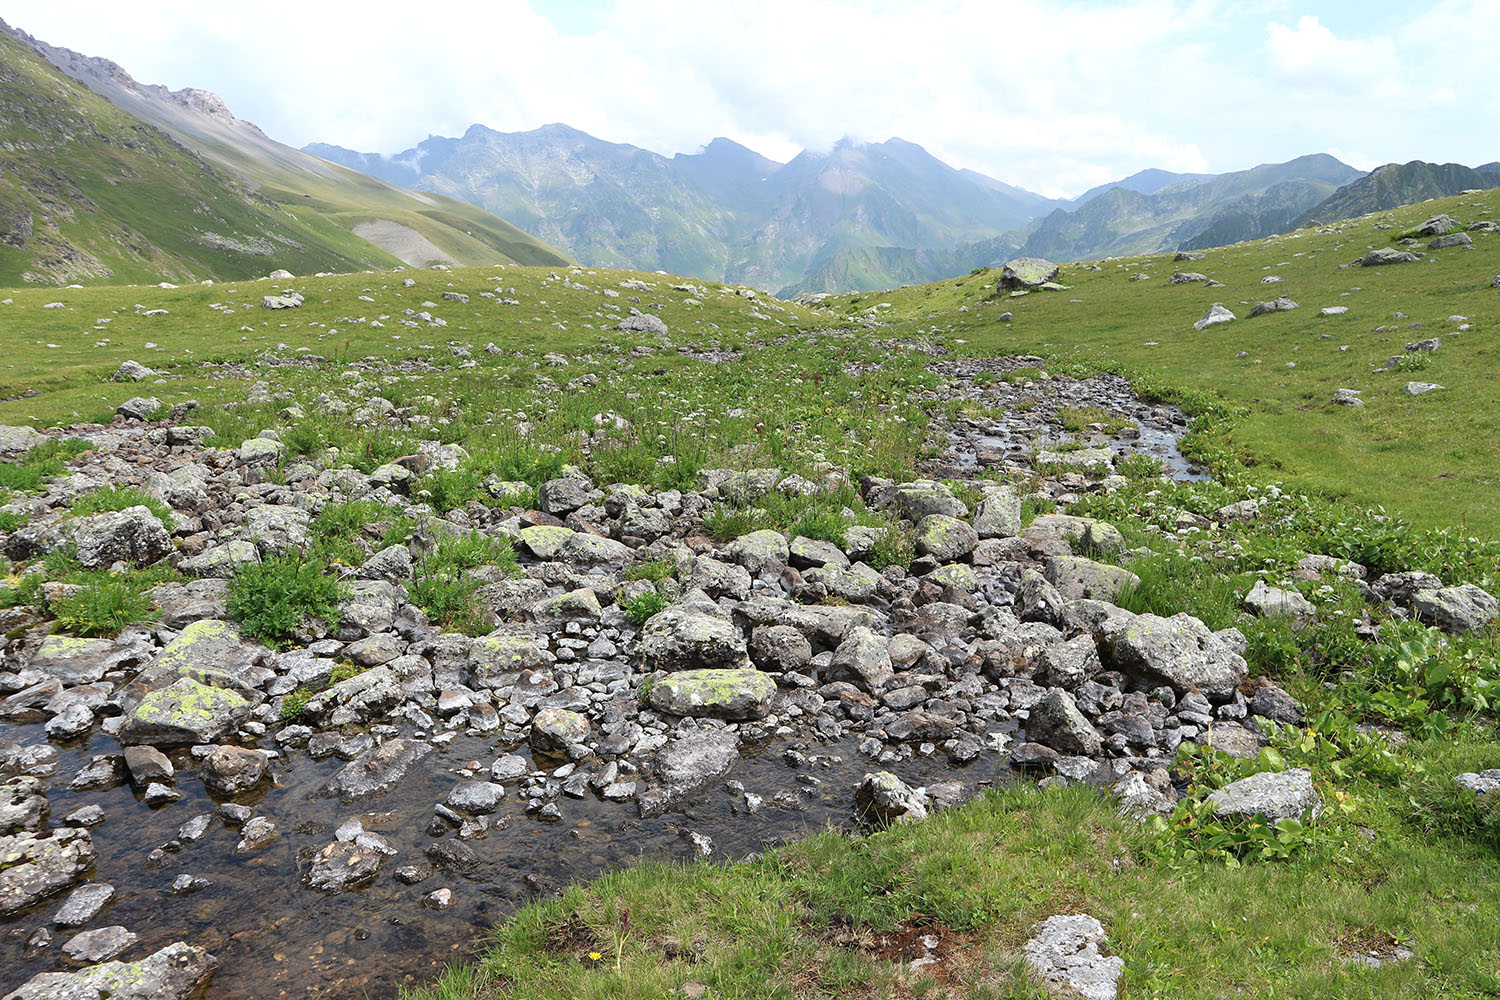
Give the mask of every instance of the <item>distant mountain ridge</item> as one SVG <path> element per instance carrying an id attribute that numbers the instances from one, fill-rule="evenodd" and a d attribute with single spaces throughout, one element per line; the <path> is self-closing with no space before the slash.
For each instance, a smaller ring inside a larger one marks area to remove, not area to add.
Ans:
<path id="1" fill-rule="evenodd" d="M 1421 201 L 1458 194 L 1467 189 L 1486 189 L 1500 186 L 1500 161 L 1472 168 L 1453 163 L 1442 164 L 1412 161 L 1404 164 L 1387 164 L 1344 186 L 1296 220 L 1297 225 L 1329 222 L 1395 208 Z"/>
<path id="2" fill-rule="evenodd" d="M 873 144 L 844 139 L 827 152 L 805 151 L 786 164 L 774 162 L 726 138 L 713 139 L 701 152 L 667 157 L 630 145 L 608 142 L 555 123 L 528 132 L 504 133 L 474 124 L 459 138 L 432 137 L 401 153 L 383 156 L 312 143 L 304 151 L 386 180 L 467 200 L 499 214 L 586 262 L 603 266 L 630 266 L 747 283 L 784 292 L 803 291 L 811 274 L 844 251 L 860 251 L 870 263 L 882 257 L 871 250 L 941 252 L 1018 227 L 1059 202 L 978 174 L 949 167 L 917 145 L 898 139 Z M 874 266 L 859 271 L 877 285 L 891 282 L 884 267 Z"/>
<path id="3" fill-rule="evenodd" d="M 135 163 L 124 175 L 162 184 L 162 192 L 151 207 L 165 218 L 186 214 L 151 244 L 178 246 L 160 262 L 175 276 L 248 277 L 282 266 L 294 271 L 347 270 L 400 265 L 516 263 L 563 264 L 569 259 L 522 230 L 465 202 L 412 191 L 336 166 L 272 140 L 254 124 L 238 119 L 217 95 L 193 87 L 177 91 L 138 82 L 116 63 L 47 44 L 0 21 L 0 69 L 28 78 L 30 85 L 9 95 L 10 111 L 30 112 L 34 122 L 75 116 L 107 124 L 101 134 L 160 130 L 155 163 Z M 189 252 L 204 238 L 186 236 L 196 227 L 191 201 L 180 204 L 164 192 L 206 185 L 219 195 L 235 189 L 255 207 L 252 215 L 236 218 L 246 232 L 214 232 L 214 253 Z M 54 149 L 58 163 L 69 163 L 68 175 L 88 181 L 77 193 L 105 205 L 105 212 L 129 212 L 131 221 L 113 220 L 139 232 L 154 225 L 143 204 L 103 196 L 114 183 L 94 175 L 97 163 L 85 162 L 77 145 L 62 141 Z M 178 172 L 168 181 L 164 170 L 183 155 L 199 161 L 197 182 Z M 88 89 L 59 103 L 60 86 L 39 84 L 44 78 L 74 81 Z M 106 141 L 91 157 L 120 157 L 130 144 Z M 39 125 L 34 140 L 46 145 L 63 138 Z M 87 276 L 117 269 L 101 263 L 72 271 Z M 16 194 L 10 211 L 21 214 L 23 194 Z M 100 244 L 107 256 L 116 256 L 117 242 Z M 65 266 L 51 269 L 60 275 L 71 270 Z"/>

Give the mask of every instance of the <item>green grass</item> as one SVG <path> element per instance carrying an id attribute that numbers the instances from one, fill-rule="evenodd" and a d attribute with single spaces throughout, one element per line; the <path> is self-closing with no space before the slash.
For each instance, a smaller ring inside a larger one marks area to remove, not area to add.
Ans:
<path id="1" fill-rule="evenodd" d="M 152 622 L 160 616 L 145 593 L 151 584 L 124 575 L 120 578 L 100 578 L 85 585 L 78 594 L 55 601 L 52 608 L 59 631 L 82 637 L 114 637 L 127 626 Z"/>
<path id="2" fill-rule="evenodd" d="M 120 511 L 137 506 L 144 506 L 165 525 L 170 526 L 174 523 L 173 511 L 166 503 L 138 489 L 131 487 L 108 486 L 83 496 L 74 503 L 71 512 L 74 517 L 83 517 L 100 513 Z"/>
<path id="3" fill-rule="evenodd" d="M 623 607 L 627 620 L 633 625 L 639 628 L 654 616 L 667 609 L 672 603 L 671 597 L 655 591 L 627 599 L 624 603 Z"/>
<path id="4" fill-rule="evenodd" d="M 453 538 L 443 538 L 434 550 L 417 563 L 410 589 L 412 601 L 423 609 L 433 623 L 450 630 L 473 636 L 484 635 L 493 628 L 474 596 L 485 580 L 471 572 L 486 567 L 503 576 L 519 573 L 516 555 L 508 539 L 475 534 Z"/>

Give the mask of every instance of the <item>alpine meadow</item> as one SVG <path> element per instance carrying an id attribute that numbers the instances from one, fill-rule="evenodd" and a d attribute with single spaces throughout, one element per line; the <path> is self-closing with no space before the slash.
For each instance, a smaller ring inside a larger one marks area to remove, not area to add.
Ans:
<path id="1" fill-rule="evenodd" d="M 374 14 L 323 67 L 251 44 L 205 13 L 164 12 L 160 39 L 120 29 L 121 56 L 226 90 L 169 89 L 0 21 L 0 994 L 5 1000 L 752 998 L 759 1000 L 1487 999 L 1500 990 L 1500 163 L 1453 138 L 1444 107 L 1488 98 L 1461 86 L 1416 102 L 1361 73 L 1416 73 L 1440 26 L 1484 42 L 1500 23 L 1466 0 L 1418 12 L 1236 12 L 1211 4 L 1065 5 L 1056 28 L 1019 3 L 1016 40 L 1119 71 L 1119 96 L 1030 81 L 996 94 L 945 91 L 971 50 L 956 34 L 1000 15 L 956 0 L 860 11 L 789 105 L 762 78 L 803 47 L 742 10 L 737 38 L 710 4 L 688 26 L 669 3 L 627 0 L 553 11 L 515 0 L 449 40 L 443 79 L 376 59 L 399 29 Z M 1228 38 L 1248 30 L 1286 108 L 1319 108 L 1330 146 L 1397 155 L 1309 152 L 1259 127 Z M 1161 125 L 1128 57 L 1142 51 L 1167 70 L 1216 53 L 1225 133 L 1200 129 L 1188 94 Z M 897 100 L 867 68 L 865 16 L 931 59 Z M 474 54 L 502 15 L 519 63 L 555 66 L 544 89 Z M 626 70 L 684 36 L 672 105 Z M 971 102 L 975 121 L 1013 121 L 982 148 L 952 138 L 941 94 Z M 863 141 L 864 87 L 919 140 Z M 1349 92 L 1389 101 L 1385 133 L 1332 110 Z M 367 111 L 334 135 L 322 108 L 281 99 L 330 78 L 316 102 Z M 1144 138 L 1127 157 L 1103 123 L 1128 99 Z M 1032 103 L 1066 110 L 1041 140 L 1018 134 Z M 1100 28 L 1128 11 L 1153 33 L 1144 50 Z M 652 127 L 723 124 L 675 154 Z M 592 100 L 618 116 L 617 142 L 539 114 L 600 128 Z M 1043 194 L 963 165 L 1008 161 Z M 40 6 L 15 15 L 59 43 L 66 29 Z M 377 154 L 390 121 L 427 139 Z M 836 75 L 849 89 L 835 113 L 818 89 Z M 612 58 L 620 94 L 587 89 Z M 453 126 L 483 100 L 495 125 Z M 945 27 L 936 49 L 906 16 Z M 819 113 L 829 142 L 800 138 Z"/>

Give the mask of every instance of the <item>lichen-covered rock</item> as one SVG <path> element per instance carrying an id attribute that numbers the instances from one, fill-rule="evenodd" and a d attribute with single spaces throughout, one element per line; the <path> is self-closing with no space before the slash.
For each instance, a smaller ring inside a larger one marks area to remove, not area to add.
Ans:
<path id="1" fill-rule="evenodd" d="M 976 505 L 972 526 L 981 539 L 1012 537 L 1019 534 L 1022 528 L 1021 501 L 1019 497 L 1009 493 L 996 491 L 989 494 Z"/>
<path id="2" fill-rule="evenodd" d="M 119 735 L 122 744 L 150 744 L 162 746 L 218 743 L 250 718 L 253 705 L 235 691 L 210 686 L 188 677 L 182 677 L 165 687 L 145 694 L 129 713 Z"/>
<path id="3" fill-rule="evenodd" d="M 149 642 L 118 642 L 108 639 L 92 639 L 63 635 L 49 635 L 42 642 L 27 664 L 28 669 L 38 671 L 66 685 L 91 684 L 98 682 L 111 670 L 130 667 L 139 664 L 150 648 Z"/>
<path id="4" fill-rule="evenodd" d="M 1261 814 L 1271 823 L 1290 818 L 1300 818 L 1307 814 L 1316 819 L 1321 812 L 1323 803 L 1313 784 L 1310 771 L 1304 767 L 1280 772 L 1263 772 L 1235 781 L 1215 791 L 1207 798 L 1214 808 L 1214 817 L 1221 819 L 1246 819 Z"/>
<path id="5" fill-rule="evenodd" d="M 1004 264 L 997 286 L 999 290 L 1003 291 L 1032 289 L 1057 280 L 1061 271 L 1057 264 L 1041 258 L 1024 257 L 1011 260 Z"/>
<path id="6" fill-rule="evenodd" d="M 203 995 L 218 967 L 218 962 L 205 950 L 179 942 L 170 945 L 140 961 L 128 963 L 111 961 L 72 973 L 50 972 L 37 975 L 15 990 L 5 995 L 4 1000 L 190 1000 Z"/>
<path id="7" fill-rule="evenodd" d="M 1047 561 L 1044 572 L 1045 579 L 1056 588 L 1065 600 L 1090 599 L 1114 602 L 1126 592 L 1140 585 L 1140 577 L 1121 567 L 1101 563 L 1079 556 L 1054 556 Z"/>
<path id="8" fill-rule="evenodd" d="M 764 718 L 770 711 L 771 700 L 776 691 L 776 684 L 769 676 L 752 667 L 724 669 L 705 669 L 680 671 L 657 681 L 651 686 L 648 698 L 650 705 L 659 711 L 681 716 L 704 716 L 736 721 Z"/>
<path id="9" fill-rule="evenodd" d="M 754 575 L 778 572 L 786 565 L 790 557 L 788 543 L 781 533 L 770 530 L 760 530 L 743 535 L 733 541 L 728 548 L 728 557 Z"/>
<path id="10" fill-rule="evenodd" d="M 1112 524 L 1096 519 L 1064 514 L 1047 514 L 1036 517 L 1026 530 L 1025 535 L 1032 538 L 1064 540 L 1077 547 L 1107 555 L 1117 555 L 1124 550 L 1125 542 L 1122 534 Z"/>
<path id="11" fill-rule="evenodd" d="M 598 621 L 603 611 L 596 592 L 589 588 L 581 588 L 539 600 L 530 606 L 531 615 L 539 625 L 561 625 L 571 622 L 589 623 Z"/>
<path id="12" fill-rule="evenodd" d="M 893 675 L 888 639 L 863 626 L 854 626 L 834 651 L 833 658 L 825 672 L 826 681 L 845 681 L 853 683 L 867 691 L 878 691 Z"/>
<path id="13" fill-rule="evenodd" d="M 977 534 L 969 524 L 957 518 L 941 514 L 933 514 L 925 517 L 917 524 L 915 548 L 918 555 L 930 555 L 941 563 L 955 562 L 969 555 L 980 540 Z"/>
<path id="14" fill-rule="evenodd" d="M 141 686 L 155 688 L 169 684 L 179 678 L 191 679 L 200 683 L 233 691 L 248 699 L 259 700 L 261 688 L 275 676 L 274 671 L 264 665 L 271 654 L 264 646 L 245 640 L 235 625 L 221 620 L 207 619 L 188 624 L 157 656 L 137 680 Z"/>
<path id="15" fill-rule="evenodd" d="M 533 749 L 546 753 L 567 753 L 572 748 L 582 745 L 592 732 L 592 725 L 586 716 L 566 709 L 552 708 L 538 712 L 532 722 L 530 741 Z"/>
<path id="16" fill-rule="evenodd" d="M 243 441 L 236 453 L 236 458 L 240 465 L 252 467 L 263 467 L 275 465 L 285 457 L 287 447 L 278 440 L 257 437 Z"/>
<path id="17" fill-rule="evenodd" d="M 674 605 L 652 617 L 643 626 L 640 639 L 640 655 L 645 669 L 673 671 L 704 668 L 727 668 L 741 666 L 748 660 L 744 636 L 732 622 L 711 612 L 712 604 L 705 600 Z"/>
<path id="18" fill-rule="evenodd" d="M 1313 605 L 1298 592 L 1269 586 L 1264 580 L 1258 580 L 1242 601 L 1245 608 L 1260 617 L 1304 618 L 1312 616 L 1316 611 Z"/>
<path id="19" fill-rule="evenodd" d="M 1124 966 L 1122 958 L 1104 955 L 1107 942 L 1103 927 L 1098 920 L 1086 914 L 1051 916 L 1039 926 L 1035 936 L 1024 945 L 1026 965 L 1049 986 L 1049 991 L 1060 998 L 1073 997 L 1083 1000 L 1115 1000 Z"/>

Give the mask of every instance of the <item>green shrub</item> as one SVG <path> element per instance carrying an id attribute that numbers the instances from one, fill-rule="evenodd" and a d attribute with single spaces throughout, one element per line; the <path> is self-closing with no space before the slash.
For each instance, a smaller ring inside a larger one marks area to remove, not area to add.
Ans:
<path id="1" fill-rule="evenodd" d="M 285 696 L 281 706 L 280 717 L 283 722 L 294 722 L 301 717 L 306 706 L 313 697 L 313 692 L 303 689 L 298 689 Z"/>
<path id="2" fill-rule="evenodd" d="M 314 550 L 325 561 L 354 565 L 362 563 L 368 554 L 358 540 L 367 525 L 390 523 L 372 543 L 375 549 L 406 541 L 415 525 L 414 520 L 372 499 L 326 505 L 311 521 Z"/>
<path id="3" fill-rule="evenodd" d="M 306 559 L 293 555 L 241 566 L 229 585 L 226 606 L 228 616 L 239 624 L 245 635 L 277 648 L 284 647 L 295 635 L 306 618 L 320 618 L 332 626 L 337 620 L 337 604 L 345 596 L 347 589 L 339 580 L 326 574 L 325 564 L 320 559 Z"/>
<path id="4" fill-rule="evenodd" d="M 71 516 L 82 517 L 107 512 L 121 511 L 136 506 L 145 506 L 165 525 L 173 525 L 173 514 L 171 508 L 164 502 L 134 487 L 112 485 L 85 495 L 76 500 L 71 509 Z"/>
<path id="5" fill-rule="evenodd" d="M 86 585 L 79 593 L 57 600 L 53 605 L 59 629 L 69 634 L 85 637 L 113 637 L 126 627 L 155 620 L 160 614 L 153 609 L 142 583 L 130 578 L 108 578 Z"/>
<path id="6" fill-rule="evenodd" d="M 13 512 L 7 511 L 0 511 L 0 533 L 11 533 L 17 531 L 26 522 L 21 516 Z"/>
<path id="7" fill-rule="evenodd" d="M 757 529 L 756 519 L 750 512 L 719 505 L 704 518 L 702 528 L 714 540 L 722 543 L 730 541 Z"/>
<path id="8" fill-rule="evenodd" d="M 653 591 L 627 600 L 622 607 L 627 619 L 633 626 L 640 627 L 651 618 L 671 605 L 671 600 L 667 596 Z"/>
<path id="9" fill-rule="evenodd" d="M 369 669 L 347 660 L 342 660 L 337 662 L 330 672 L 327 686 L 331 687 L 360 674 Z"/>

